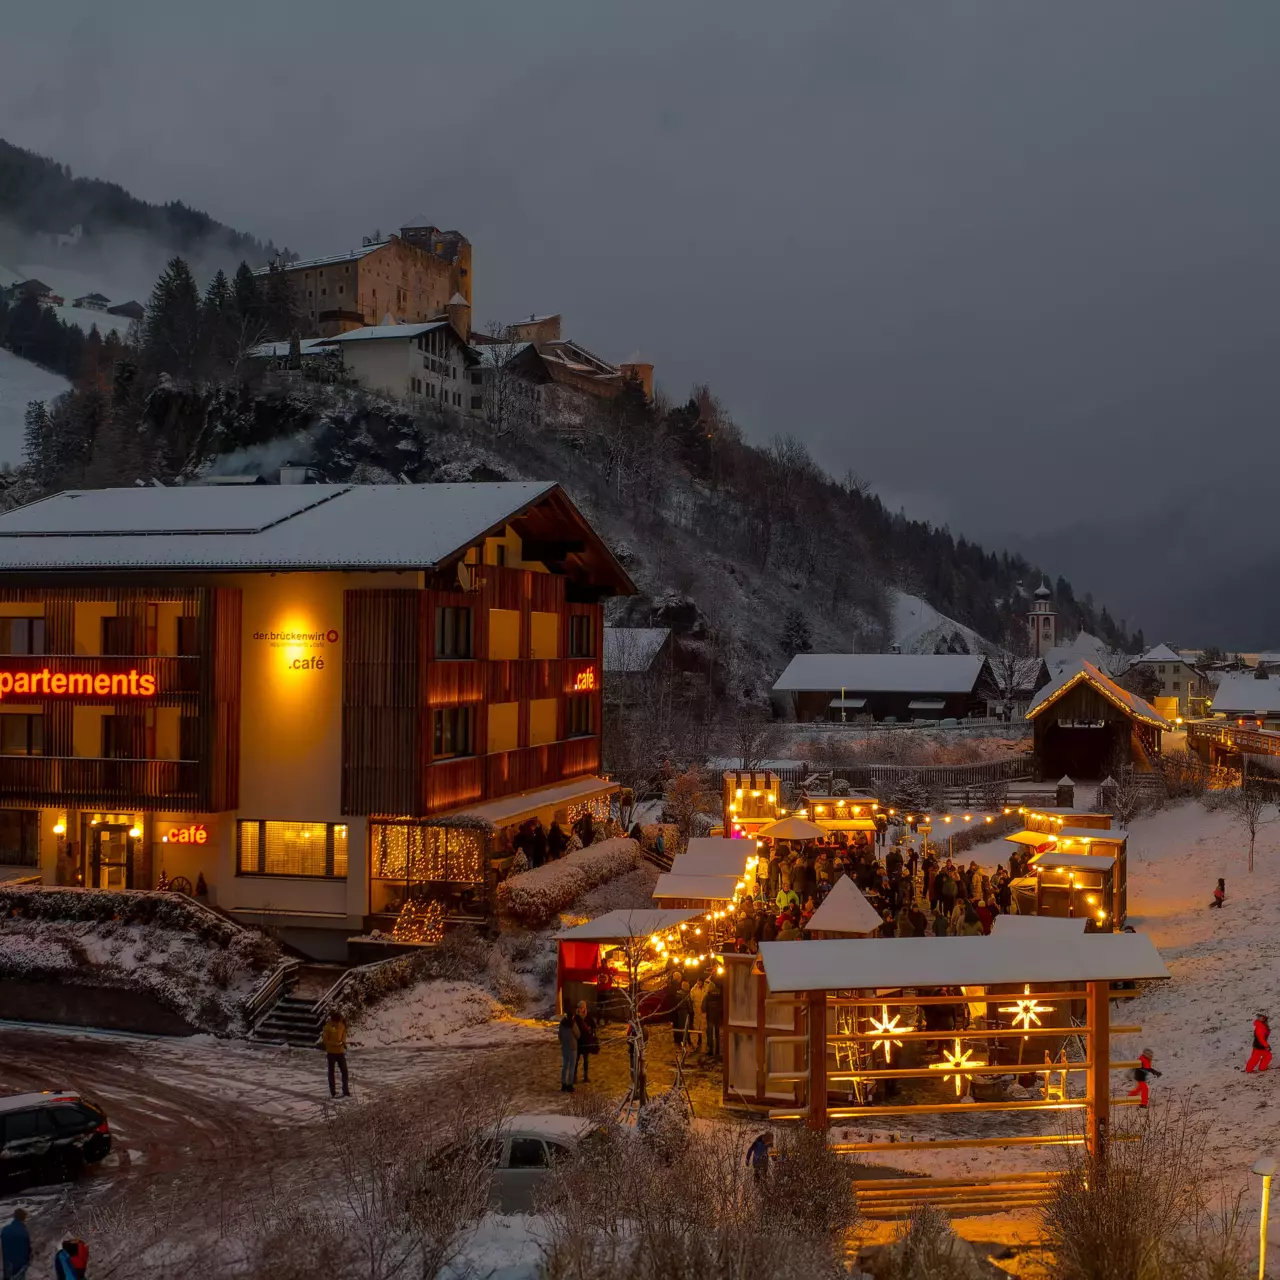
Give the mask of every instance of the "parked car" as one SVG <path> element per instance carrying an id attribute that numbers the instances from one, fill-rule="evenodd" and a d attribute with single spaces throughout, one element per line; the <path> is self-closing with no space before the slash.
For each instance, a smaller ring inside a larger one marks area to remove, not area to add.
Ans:
<path id="1" fill-rule="evenodd" d="M 52 1180 L 75 1178 L 86 1165 L 97 1163 L 109 1155 L 112 1140 L 107 1116 L 101 1107 L 72 1090 L 54 1090 L 0 1098 L 0 1180 L 6 1187 L 34 1185 Z"/>
<path id="2" fill-rule="evenodd" d="M 496 1163 L 492 1198 L 502 1213 L 531 1212 L 537 1195 L 557 1161 L 574 1152 L 596 1127 L 592 1121 L 563 1114 L 525 1114 L 512 1117 L 493 1133 L 493 1152 Z"/>

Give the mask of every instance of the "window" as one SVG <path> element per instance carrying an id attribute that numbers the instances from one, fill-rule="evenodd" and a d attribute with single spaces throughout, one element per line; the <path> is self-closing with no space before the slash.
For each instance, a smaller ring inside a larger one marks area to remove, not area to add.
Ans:
<path id="1" fill-rule="evenodd" d="M 0 619 L 0 653 L 13 655 L 18 654 L 44 654 L 45 624 L 43 616 L 28 618 L 8 618 Z"/>
<path id="2" fill-rule="evenodd" d="M 487 717 L 487 753 L 492 754 L 514 750 L 518 747 L 519 703 L 514 702 L 506 703 L 491 703 L 488 708 Z"/>
<path id="3" fill-rule="evenodd" d="M 344 286 L 340 284 L 337 287 L 337 292 L 340 297 L 344 294 Z"/>
<path id="4" fill-rule="evenodd" d="M 179 656 L 196 656 L 199 652 L 199 619 L 193 616 L 178 616 L 177 621 L 177 652 Z"/>
<path id="5" fill-rule="evenodd" d="M 320 289 L 320 293 L 321 297 L 327 296 L 327 286 Z"/>
<path id="6" fill-rule="evenodd" d="M 559 643 L 560 617 L 557 613 L 533 611 L 530 617 L 531 647 L 531 657 L 535 659 L 555 659 L 559 657 Z"/>
<path id="7" fill-rule="evenodd" d="M 35 867 L 39 865 L 39 810 L 0 810 L 0 865 Z"/>
<path id="8" fill-rule="evenodd" d="M 527 1137 L 512 1138 L 508 1167 L 514 1169 L 543 1168 L 547 1167 L 548 1161 L 544 1144 L 540 1139 Z"/>
<path id="9" fill-rule="evenodd" d="M 557 741 L 557 722 L 558 700 L 553 698 L 531 700 L 529 706 L 529 746 L 536 746 Z"/>
<path id="10" fill-rule="evenodd" d="M 1180 681 L 1175 680 L 1172 685 L 1172 689 L 1176 692 L 1180 690 Z"/>
<path id="11" fill-rule="evenodd" d="M 105 617 L 101 619 L 101 654 L 106 655 L 129 656 L 135 653 L 136 648 L 134 644 L 132 618 L 127 617 Z"/>
<path id="12" fill-rule="evenodd" d="M 179 759 L 190 761 L 198 760 L 201 754 L 200 721 L 197 717 L 182 715 L 179 720 Z"/>
<path id="13" fill-rule="evenodd" d="M 0 755 L 11 756 L 43 755 L 43 714 L 31 714 L 13 713 L 0 715 Z"/>
<path id="14" fill-rule="evenodd" d="M 498 567 L 505 567 L 507 563 L 507 547 L 505 543 L 500 542 L 495 545 L 494 552 L 494 564 Z"/>
<path id="15" fill-rule="evenodd" d="M 101 719 L 101 756 L 105 759 L 133 759 L 131 724 L 129 717 L 120 715 L 103 715 Z"/>
<path id="16" fill-rule="evenodd" d="M 345 824 L 247 820 L 237 822 L 238 875 L 251 875 L 346 878 L 348 866 L 348 829 Z"/>
<path id="17" fill-rule="evenodd" d="M 575 614 L 570 617 L 570 637 L 569 656 L 579 658 L 595 656 L 595 633 L 594 620 L 590 615 Z"/>
<path id="18" fill-rule="evenodd" d="M 488 656 L 490 660 L 512 660 L 520 657 L 520 612 L 516 610 L 492 608 L 489 612 L 489 633 Z"/>
<path id="19" fill-rule="evenodd" d="M 43 1114 L 41 1109 L 10 1112 L 4 1118 L 4 1143 L 8 1144 L 31 1141 L 42 1134 L 52 1132 L 52 1124 L 42 1124 Z"/>
<path id="20" fill-rule="evenodd" d="M 472 640 L 472 609 L 464 606 L 443 606 L 436 609 L 436 658 L 467 659 L 473 657 Z"/>
<path id="21" fill-rule="evenodd" d="M 593 731 L 593 711 L 594 699 L 590 696 L 572 696 L 567 699 L 566 714 L 566 736 L 571 737 L 592 735 Z"/>
<path id="22" fill-rule="evenodd" d="M 433 739 L 433 756 L 438 759 L 472 754 L 473 707 L 467 706 L 437 709 L 434 714 Z"/>
<path id="23" fill-rule="evenodd" d="M 470 402 L 470 407 L 472 411 L 479 411 L 483 409 L 483 396 L 472 396 Z"/>
<path id="24" fill-rule="evenodd" d="M 1158 666 L 1158 670 L 1159 674 L 1164 675 L 1165 673 L 1165 665 L 1162 664 Z"/>

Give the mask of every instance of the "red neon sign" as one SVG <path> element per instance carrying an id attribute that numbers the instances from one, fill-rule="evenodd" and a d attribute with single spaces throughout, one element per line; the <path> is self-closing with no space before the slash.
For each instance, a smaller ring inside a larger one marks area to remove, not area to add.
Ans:
<path id="1" fill-rule="evenodd" d="M 0 699 L 10 694 L 38 696 L 154 697 L 157 691 L 156 676 L 132 669 L 126 673 L 55 672 L 46 667 L 39 671 L 0 671 Z"/>
<path id="2" fill-rule="evenodd" d="M 577 675 L 575 683 L 575 691 L 595 690 L 596 686 L 595 670 L 592 668 L 588 668 Z"/>

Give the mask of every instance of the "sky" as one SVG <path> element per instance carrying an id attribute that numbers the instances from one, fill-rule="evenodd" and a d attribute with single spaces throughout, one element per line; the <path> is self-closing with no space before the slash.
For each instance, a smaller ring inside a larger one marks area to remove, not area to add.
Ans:
<path id="1" fill-rule="evenodd" d="M 183 199 L 225 222 L 306 254 L 339 251 L 421 214 L 473 241 L 475 322 L 560 310 L 567 333 L 610 359 L 649 358 L 670 396 L 708 382 L 753 439 L 793 433 L 836 475 L 854 467 L 890 505 L 999 547 L 1025 549 L 1131 622 L 1185 643 L 1280 644 L 1280 619 L 1206 621 L 1207 591 L 1223 610 L 1270 564 L 1266 476 L 1280 461 L 1277 301 L 1280 296 L 1280 7 L 1271 0 L 1075 0 L 1071 4 L 1000 0 L 809 0 L 782 10 L 761 0 L 444 4 L 134 0 L 114 7 L 77 0 L 10 0 L 0 47 L 0 135 L 155 200 Z"/>

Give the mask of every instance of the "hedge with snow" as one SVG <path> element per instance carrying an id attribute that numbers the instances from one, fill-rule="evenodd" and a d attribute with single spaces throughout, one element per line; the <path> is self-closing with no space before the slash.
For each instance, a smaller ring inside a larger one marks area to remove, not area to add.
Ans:
<path id="1" fill-rule="evenodd" d="M 500 912 L 530 926 L 545 924 L 584 893 L 606 882 L 635 869 L 639 864 L 639 846 L 635 840 L 614 837 L 575 851 L 558 860 L 526 872 L 509 876 L 497 889 L 497 905 Z"/>

